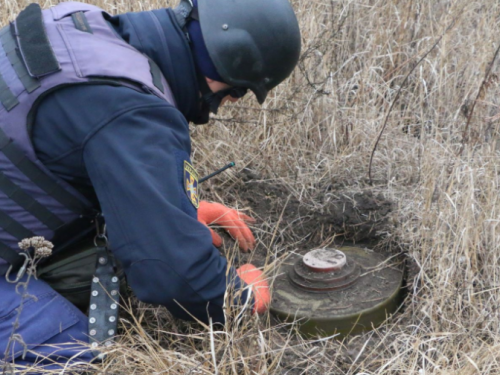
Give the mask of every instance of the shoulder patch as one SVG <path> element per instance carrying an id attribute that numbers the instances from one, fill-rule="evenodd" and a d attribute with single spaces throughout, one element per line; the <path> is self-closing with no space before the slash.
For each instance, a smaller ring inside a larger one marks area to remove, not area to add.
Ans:
<path id="1" fill-rule="evenodd" d="M 199 205 L 198 184 L 199 176 L 195 169 L 188 161 L 184 161 L 184 185 L 186 193 L 190 201 L 196 209 Z"/>

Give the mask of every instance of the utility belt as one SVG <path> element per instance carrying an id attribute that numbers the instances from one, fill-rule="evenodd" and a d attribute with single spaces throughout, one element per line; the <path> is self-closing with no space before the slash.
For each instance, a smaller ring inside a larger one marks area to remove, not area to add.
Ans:
<path id="1" fill-rule="evenodd" d="M 92 280 L 96 272 L 96 266 L 99 254 L 102 248 L 95 245 L 94 240 L 91 238 L 84 240 L 65 250 L 57 253 L 51 256 L 42 264 L 38 268 L 37 273 L 37 277 L 47 283 L 56 291 L 76 306 L 84 313 L 88 313 L 90 304 Z M 122 267 L 116 262 L 111 252 L 108 253 L 109 260 L 116 268 L 115 276 L 119 278 L 119 287 L 120 295 L 124 296 L 127 290 L 125 276 Z"/>

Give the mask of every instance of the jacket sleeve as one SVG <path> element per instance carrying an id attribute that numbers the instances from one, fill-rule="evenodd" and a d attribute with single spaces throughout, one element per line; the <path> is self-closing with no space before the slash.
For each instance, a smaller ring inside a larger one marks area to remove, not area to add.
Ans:
<path id="1" fill-rule="evenodd" d="M 181 114 L 175 108 L 159 104 L 130 108 L 94 130 L 83 143 L 83 160 L 101 206 L 107 225 L 110 245 L 115 255 L 123 265 L 129 284 L 139 299 L 145 302 L 165 305 L 175 316 L 185 319 L 197 319 L 206 322 L 210 315 L 214 322 L 224 322 L 223 307 L 226 285 L 232 285 L 237 289 L 241 287 L 241 281 L 212 244 L 211 236 L 207 228 L 198 222 L 196 209 L 188 198 L 184 186 L 184 161 L 189 162 L 190 144 L 188 124 Z"/>

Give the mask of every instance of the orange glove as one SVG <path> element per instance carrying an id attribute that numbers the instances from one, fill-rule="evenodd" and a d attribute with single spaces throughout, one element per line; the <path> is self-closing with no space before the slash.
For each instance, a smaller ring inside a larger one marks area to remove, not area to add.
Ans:
<path id="1" fill-rule="evenodd" d="M 216 224 L 220 226 L 230 234 L 232 238 L 238 241 L 239 246 L 242 251 L 247 252 L 253 249 L 255 245 L 255 239 L 251 231 L 248 227 L 246 223 L 255 223 L 254 219 L 242 213 L 218 203 L 210 203 L 206 201 L 200 201 L 198 212 L 198 221 L 207 226 L 211 224 Z M 210 228 L 212 236 L 213 244 L 219 248 L 222 244 L 222 238 Z"/>
<path id="2" fill-rule="evenodd" d="M 269 285 L 265 279 L 262 271 L 258 270 L 254 265 L 250 264 L 245 264 L 236 270 L 239 277 L 247 284 L 251 286 L 253 291 L 255 304 L 254 305 L 253 313 L 264 314 L 262 313 L 266 312 L 269 306 L 271 298 L 270 294 Z"/>

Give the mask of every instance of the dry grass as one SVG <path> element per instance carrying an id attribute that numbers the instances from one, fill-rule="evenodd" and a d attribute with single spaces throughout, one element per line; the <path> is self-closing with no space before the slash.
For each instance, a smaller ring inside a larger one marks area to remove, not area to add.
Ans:
<path id="1" fill-rule="evenodd" d="M 406 249 L 407 256 L 418 265 L 403 314 L 379 330 L 340 342 L 331 339 L 318 342 L 303 341 L 283 327 L 273 327 L 264 317 L 222 330 L 188 326 L 171 318 L 164 310 L 141 306 L 135 311 L 138 321 L 124 322 L 125 335 L 103 366 L 111 373 L 158 374 L 162 373 L 203 374 L 500 374 L 500 336 L 499 325 L 500 283 L 500 218 L 498 145 L 500 110 L 498 96 L 498 62 L 494 63 L 491 75 L 482 86 L 483 79 L 500 41 L 500 4 L 492 0 L 364 0 L 294 1 L 303 34 L 303 51 L 300 65 L 290 79 L 275 90 L 261 109 L 254 99 L 246 99 L 221 112 L 210 126 L 192 128 L 194 160 L 202 175 L 221 167 L 228 160 L 257 171 L 268 180 L 284 183 L 305 204 L 319 204 L 312 199 L 331 183 L 337 193 L 372 190 L 397 203 L 387 241 Z M 160 1 L 98 1 L 92 2 L 114 13 L 166 6 Z M 373 185 L 368 184 L 368 162 L 376 139 L 398 90 L 402 90 L 376 151 L 372 167 Z M 12 18 L 28 1 L 2 0 L 0 23 Z M 467 134 L 463 133 L 474 100 L 478 96 Z M 237 174 L 230 170 L 219 181 L 235 181 Z M 418 61 L 444 33 L 441 42 L 415 67 Z M 404 77 L 414 68 L 405 86 L 401 87 Z M 56 2 L 39 2 L 46 7 Z M 212 198 L 226 200 L 224 194 Z"/>

